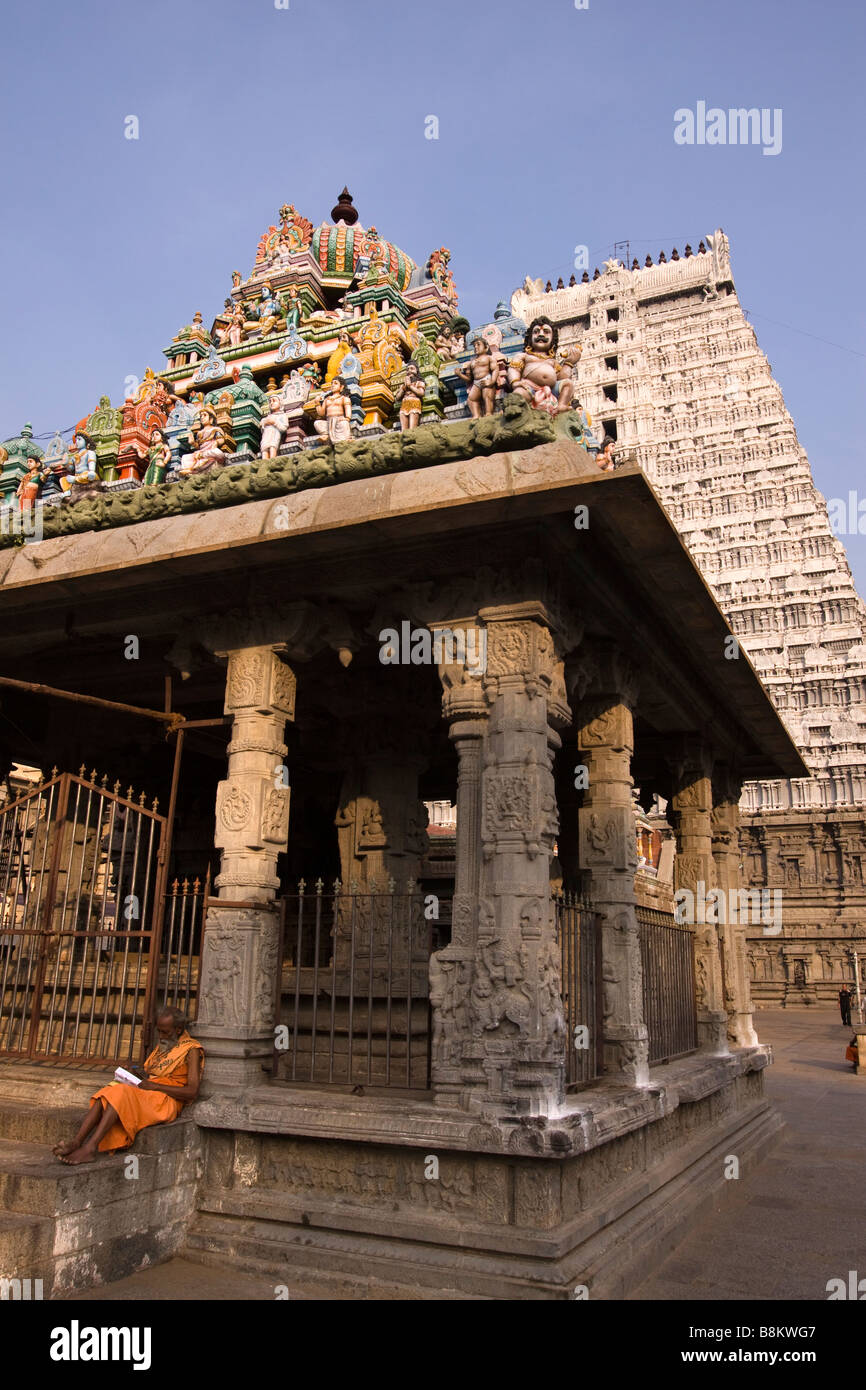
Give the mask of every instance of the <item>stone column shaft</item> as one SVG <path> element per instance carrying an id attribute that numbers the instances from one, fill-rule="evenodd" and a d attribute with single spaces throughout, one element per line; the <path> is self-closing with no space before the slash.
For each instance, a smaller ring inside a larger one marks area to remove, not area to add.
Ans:
<path id="1" fill-rule="evenodd" d="M 278 917 L 275 903 L 277 855 L 287 846 L 290 793 L 283 770 L 285 722 L 294 715 L 295 677 L 270 646 L 229 651 L 225 711 L 233 716 L 227 775 L 217 791 L 215 844 L 222 850 L 221 869 L 216 881 L 220 896 L 210 902 L 203 939 L 197 1032 L 206 1046 L 208 1083 L 239 1088 L 262 1082 L 262 1061 L 273 1049 L 278 961 Z"/>
<path id="2" fill-rule="evenodd" d="M 549 865 L 557 828 L 551 749 L 560 742 L 549 720 L 563 716 L 567 706 L 547 614 L 540 603 L 528 602 L 479 612 L 486 627 L 487 671 L 473 682 L 447 676 L 444 710 L 462 716 L 452 733 L 461 760 L 458 822 L 458 891 L 455 895 L 452 943 L 431 960 L 431 999 L 434 1009 L 434 1083 L 441 1098 L 458 1092 L 462 1105 L 499 1114 L 544 1113 L 561 1102 L 564 1083 L 564 1021 L 560 991 L 560 968 L 549 888 Z"/>
<path id="3" fill-rule="evenodd" d="M 586 691 L 575 711 L 578 745 L 583 763 L 588 769 L 588 782 L 579 816 L 580 863 L 585 892 L 593 909 L 600 915 L 603 995 L 603 1074 L 637 1086 L 648 1082 L 648 1036 L 643 1014 L 643 976 L 635 904 L 634 877 L 637 861 L 632 795 L 631 759 L 634 743 L 632 709 L 636 696 L 636 674 L 612 644 L 596 644 L 577 655 L 568 680 Z"/>
<path id="4" fill-rule="evenodd" d="M 686 916 L 695 933 L 695 973 L 699 1050 L 717 1054 L 727 1052 L 727 1012 L 725 1007 L 718 926 L 707 919 L 707 893 L 715 886 L 715 865 L 713 860 L 711 814 L 712 806 L 711 761 L 700 740 L 689 740 L 681 755 L 673 759 L 674 789 L 671 805 L 677 844 L 674 890 L 692 895 L 686 902 Z"/>
<path id="5" fill-rule="evenodd" d="M 723 890 L 723 920 L 720 924 L 722 951 L 724 998 L 728 1019 L 727 1030 L 728 1040 L 732 1045 L 742 1047 L 758 1045 L 758 1039 L 754 1026 L 747 955 L 746 922 L 733 907 L 740 886 L 739 807 L 740 784 L 714 777 L 713 792 L 715 802 L 712 813 L 712 850 L 715 867 L 716 885 Z"/>

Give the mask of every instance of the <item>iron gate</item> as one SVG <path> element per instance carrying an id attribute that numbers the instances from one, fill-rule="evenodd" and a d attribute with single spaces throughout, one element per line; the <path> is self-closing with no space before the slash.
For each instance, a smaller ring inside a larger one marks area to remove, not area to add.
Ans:
<path id="1" fill-rule="evenodd" d="M 0 810 L 0 1055 L 107 1062 L 119 1059 L 144 1060 L 146 1028 L 156 996 L 162 904 L 166 866 L 166 818 L 157 813 L 157 800 L 147 807 L 143 792 L 136 801 L 131 787 L 124 795 L 81 767 L 78 775 L 54 772 L 48 781 Z"/>
<path id="2" fill-rule="evenodd" d="M 599 995 L 602 979 L 600 918 L 587 903 L 571 894 L 561 894 L 554 899 L 556 928 L 561 956 L 561 992 L 566 1024 L 566 1087 L 582 1087 L 601 1074 L 603 1050 L 602 1037 L 602 1009 Z"/>

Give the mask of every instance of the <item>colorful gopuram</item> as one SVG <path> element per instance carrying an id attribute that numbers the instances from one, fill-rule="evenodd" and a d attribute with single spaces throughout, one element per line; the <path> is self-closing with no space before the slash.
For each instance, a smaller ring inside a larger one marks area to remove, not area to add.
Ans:
<path id="1" fill-rule="evenodd" d="M 250 275 L 231 272 L 231 290 L 208 330 L 200 310 L 165 346 L 166 367 L 158 374 L 148 367 L 135 391 L 117 408 L 103 395 L 96 409 L 80 419 L 67 446 L 57 435 L 43 456 L 29 425 L 3 445 L 0 503 L 42 501 L 65 512 L 79 503 L 143 488 L 164 487 L 235 464 L 249 464 L 434 424 L 501 413 L 507 392 L 553 416 L 569 411 L 572 438 L 584 438 L 591 452 L 597 448 L 584 416 L 571 410 L 574 393 L 572 371 L 581 349 L 558 350 L 556 329 L 542 320 L 528 328 L 500 301 L 491 321 L 473 329 L 458 313 L 458 297 L 447 247 L 437 247 L 420 263 L 361 222 L 346 188 L 326 221 L 316 227 L 288 203 L 260 238 Z M 46 535 L 140 519 L 127 498 L 123 506 L 82 510 L 75 519 L 46 514 Z M 197 493 L 197 503 L 207 505 L 208 492 Z"/>

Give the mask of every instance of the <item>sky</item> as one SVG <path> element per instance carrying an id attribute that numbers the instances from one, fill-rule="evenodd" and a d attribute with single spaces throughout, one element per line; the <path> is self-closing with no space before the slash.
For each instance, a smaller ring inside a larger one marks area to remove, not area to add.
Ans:
<path id="1" fill-rule="evenodd" d="M 482 324 L 527 276 L 569 280 L 576 245 L 590 248 L 590 274 L 624 240 L 639 260 L 696 243 L 719 225 L 727 232 L 738 294 L 782 388 L 819 488 L 828 499 L 861 492 L 865 353 L 863 282 L 866 9 L 856 0 L 726 0 L 725 5 L 688 0 L 553 0 L 150 0 L 32 0 L 2 10 L 3 82 L 0 86 L 1 264 L 0 440 L 32 421 L 36 436 L 69 427 L 107 395 L 121 405 L 127 378 L 164 366 L 163 348 L 199 308 L 209 324 L 229 291 L 231 270 L 251 271 L 258 239 L 287 201 L 317 225 L 347 183 L 362 220 L 421 262 L 439 245 L 449 246 L 463 315 Z M 698 109 L 756 107 L 772 114 L 775 155 L 756 145 L 679 144 L 675 112 Z M 863 535 L 843 536 L 861 593 L 866 594 L 866 516 Z"/>

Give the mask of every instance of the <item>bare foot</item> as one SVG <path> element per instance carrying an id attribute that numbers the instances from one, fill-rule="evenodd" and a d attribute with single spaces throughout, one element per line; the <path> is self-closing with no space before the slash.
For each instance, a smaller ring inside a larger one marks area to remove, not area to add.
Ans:
<path id="1" fill-rule="evenodd" d="M 95 1146 L 82 1146 L 81 1148 L 74 1149 L 67 1155 L 61 1157 L 60 1161 L 68 1165 L 76 1165 L 94 1161 L 97 1156 L 97 1151 Z"/>
<path id="2" fill-rule="evenodd" d="M 56 1157 L 62 1157 L 71 1153 L 76 1147 L 76 1143 L 73 1139 L 72 1141 L 61 1141 L 53 1147 L 52 1152 Z"/>

